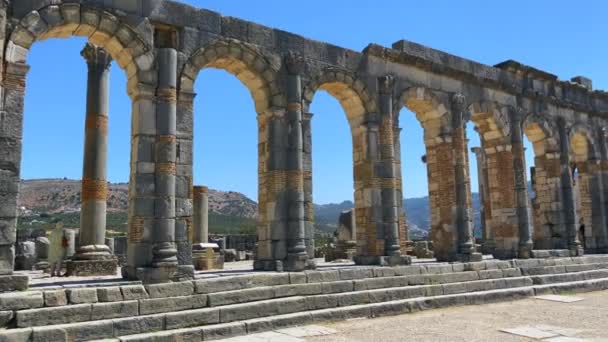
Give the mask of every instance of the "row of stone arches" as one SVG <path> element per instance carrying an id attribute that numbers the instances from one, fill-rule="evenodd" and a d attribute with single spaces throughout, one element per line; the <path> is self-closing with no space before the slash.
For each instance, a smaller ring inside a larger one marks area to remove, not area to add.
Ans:
<path id="1" fill-rule="evenodd" d="M 564 226 L 564 237 L 541 248 L 576 248 L 570 221 L 554 203 L 571 202 L 564 168 L 572 167 L 564 155 L 571 155 L 578 171 L 595 170 L 586 183 L 598 182 L 594 162 L 600 159 L 599 137 L 583 124 L 556 127 L 549 119 L 537 114 L 522 115 L 513 108 L 490 102 L 468 104 L 470 100 L 462 96 L 410 85 L 398 92 L 394 76 L 382 76 L 370 84 L 355 72 L 341 68 L 319 66 L 297 55 L 280 56 L 236 40 L 220 39 L 198 49 L 189 56 L 182 56 L 171 42 L 172 32 L 143 21 L 136 30 L 111 13 L 73 3 L 48 6 L 29 14 L 16 25 L 5 48 L 3 83 L 5 91 L 4 110 L 12 117 L 22 116 L 27 52 L 36 40 L 67 37 L 73 35 L 88 36 L 90 42 L 107 51 L 126 72 L 133 106 L 131 181 L 131 206 L 154 201 L 154 214 L 133 211 L 130 216 L 130 276 L 138 277 L 139 268 L 172 266 L 180 262 L 175 244 L 176 229 L 192 229 L 187 205 L 192 198 L 192 132 L 194 84 L 200 70 L 206 68 L 223 69 L 237 77 L 249 90 L 254 101 L 259 123 L 259 260 L 259 269 L 279 269 L 278 261 L 292 263 L 291 270 L 302 270 L 311 256 L 312 237 L 305 227 L 313 221 L 312 200 L 307 194 L 311 182 L 302 151 L 306 135 L 302 125 L 316 91 L 325 90 L 340 102 L 350 125 L 353 141 L 353 166 L 358 252 L 362 263 L 398 262 L 407 234 L 402 225 L 405 216 L 400 212 L 403 189 L 395 146 L 399 144 L 397 114 L 403 106 L 413 111 L 424 129 L 431 207 L 431 230 L 439 260 L 455 260 L 461 256 L 474 254 L 470 217 L 471 197 L 470 178 L 467 171 L 468 155 L 464 124 L 472 119 L 483 138 L 483 151 L 493 151 L 486 160 L 496 193 L 499 185 L 510 184 L 513 194 L 501 193 L 491 199 L 490 221 L 502 257 L 520 256 L 525 223 L 522 216 L 527 207 L 517 192 L 523 177 L 515 173 L 523 167 L 521 141 L 512 139 L 525 133 L 533 143 L 538 160 L 536 184 L 555 184 L 546 188 L 548 202 L 539 204 L 541 215 L 534 214 L 534 221 L 545 227 L 549 221 Z M 602 198 L 591 201 L 590 221 L 606 224 Z M 14 156 L 12 177 L 18 179 L 20 156 Z M 15 146 L 19 145 L 18 137 L 7 137 Z M 552 172 L 552 177 L 540 177 L 541 172 Z M 545 222 L 540 217 L 544 215 L 556 216 Z M 543 234 L 534 240 L 548 241 Z M 515 115 L 522 124 L 512 122 Z"/>

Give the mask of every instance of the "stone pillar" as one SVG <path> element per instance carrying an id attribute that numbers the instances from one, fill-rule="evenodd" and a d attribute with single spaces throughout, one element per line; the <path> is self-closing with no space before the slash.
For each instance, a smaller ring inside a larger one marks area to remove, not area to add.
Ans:
<path id="1" fill-rule="evenodd" d="M 258 114 L 259 141 L 258 146 L 258 188 L 258 242 L 255 255 L 254 269 L 267 271 L 276 270 L 283 270 L 283 262 L 287 255 L 286 230 L 287 202 L 284 195 L 284 190 L 286 186 L 286 177 L 284 169 L 286 150 L 286 132 L 284 119 L 285 111 L 281 108 L 271 108 L 268 112 Z"/>
<path id="2" fill-rule="evenodd" d="M 205 186 L 195 186 L 193 189 L 193 240 L 193 244 L 208 243 L 209 239 L 208 234 L 208 188 Z"/>
<path id="3" fill-rule="evenodd" d="M 516 109 L 511 118 L 511 138 L 514 180 L 514 185 L 515 201 L 519 235 L 518 236 L 519 240 L 518 247 L 518 258 L 530 258 L 533 246 L 532 239 L 532 221 L 530 217 L 530 203 L 526 173 L 525 155 L 523 141 L 522 121 L 524 117 L 524 112 L 520 109 Z"/>
<path id="4" fill-rule="evenodd" d="M 566 126 L 566 122 L 564 118 L 558 117 L 557 122 L 560 139 L 560 174 L 562 194 L 563 221 L 566 232 L 568 249 L 570 250 L 571 256 L 582 256 L 584 252 L 578 237 L 578 222 L 574 198 L 572 171 L 570 163 L 570 140 Z"/>
<path id="5" fill-rule="evenodd" d="M 603 218 L 602 222 L 597 224 L 602 229 L 602 237 L 598 241 L 598 248 L 597 252 L 602 253 L 608 252 L 608 149 L 607 140 L 608 128 L 600 126 L 597 131 L 600 160 L 599 161 L 597 173 L 598 182 L 602 183 L 602 195 L 600 203 L 598 204 L 603 210 L 602 212 Z"/>
<path id="6" fill-rule="evenodd" d="M 402 256 L 407 254 L 407 244 L 409 240 L 409 232 L 406 213 L 404 205 L 404 194 L 402 178 L 401 146 L 400 139 L 402 130 L 399 126 L 398 121 L 398 114 L 395 114 L 393 122 L 394 155 L 395 161 L 395 174 L 397 185 L 397 203 L 399 215 L 399 236 L 401 252 Z"/>
<path id="7" fill-rule="evenodd" d="M 584 239 L 580 242 L 584 247 L 585 252 L 596 253 L 601 252 L 605 249 L 607 242 L 607 234 L 605 222 L 605 214 L 603 184 L 601 172 L 601 163 L 593 156 L 588 160 L 577 164 L 579 172 L 577 181 L 578 195 L 578 200 L 580 205 L 579 222 L 585 225 L 585 230 Z"/>
<path id="8" fill-rule="evenodd" d="M 135 157 L 137 164 L 136 174 L 131 176 L 135 184 L 130 186 L 136 201 L 130 221 L 128 266 L 125 275 L 131 278 L 139 279 L 147 283 L 164 282 L 191 277 L 193 273 L 193 266 L 184 264 L 184 271 L 178 272 L 178 263 L 175 233 L 176 219 L 176 161 L 177 157 L 176 116 L 177 51 L 173 48 L 157 48 L 158 82 L 150 97 L 135 97 L 138 120 L 154 120 L 154 130 L 139 126 L 143 123 L 134 119 L 134 126 L 138 131 L 134 140 Z"/>
<path id="9" fill-rule="evenodd" d="M 470 150 L 475 154 L 477 161 L 477 166 L 479 191 L 480 211 L 480 217 L 482 236 L 482 250 L 484 254 L 492 254 L 496 245 L 494 239 L 494 235 L 492 229 L 489 229 L 487 222 L 487 218 L 488 212 L 487 212 L 488 192 L 488 177 L 487 172 L 485 151 L 484 151 L 483 147 L 475 147 Z"/>
<path id="10" fill-rule="evenodd" d="M 87 62 L 88 70 L 86 117 L 85 124 L 85 136 L 81 200 L 82 205 L 80 219 L 79 247 L 74 256 L 74 260 L 67 265 L 68 274 L 78 276 L 89 275 L 113 275 L 116 271 L 116 262 L 111 254 L 110 248 L 105 244 L 106 226 L 107 176 L 108 117 L 109 109 L 109 84 L 111 57 L 106 50 L 87 43 L 81 54 Z"/>
<path id="11" fill-rule="evenodd" d="M 394 78 L 389 75 L 379 78 L 379 84 L 380 92 L 379 96 L 380 102 L 379 106 L 381 112 L 380 145 L 380 160 L 378 169 L 382 171 L 380 176 L 381 180 L 382 215 L 384 235 L 384 255 L 390 257 L 397 257 L 401 256 L 401 246 L 399 238 L 399 212 L 398 189 L 395 166 L 395 153 L 393 132 L 393 104 Z"/>
<path id="12" fill-rule="evenodd" d="M 308 258 L 306 243 L 304 196 L 304 168 L 303 149 L 304 143 L 303 138 L 302 117 L 302 87 L 300 75 L 304 66 L 304 61 L 297 56 L 290 56 L 286 59 L 287 71 L 287 142 L 287 153 L 286 160 L 288 213 L 287 220 L 287 259 L 283 269 L 290 271 L 300 271 L 306 269 Z"/>
<path id="13" fill-rule="evenodd" d="M 472 261 L 481 260 L 481 255 L 475 251 L 473 231 L 473 226 L 472 205 L 470 197 L 470 179 L 468 173 L 467 144 L 466 133 L 465 129 L 467 112 L 464 95 L 459 94 L 454 94 L 451 100 L 452 125 L 453 129 L 452 136 L 454 159 L 455 185 L 455 222 L 457 235 L 459 259 L 463 261 Z"/>
<path id="14" fill-rule="evenodd" d="M 304 194 L 305 224 L 305 238 L 307 253 L 310 258 L 314 258 L 314 247 L 315 249 L 314 236 L 315 231 L 314 224 L 314 211 L 313 192 L 312 169 L 312 128 L 311 121 L 313 117 L 313 113 L 304 113 L 303 116 L 302 126 L 303 144 Z"/>
<path id="15" fill-rule="evenodd" d="M 301 75 L 305 67 L 305 60 L 299 56 L 291 54 L 285 57 L 287 108 L 272 108 L 266 113 L 260 113 L 258 117 L 259 127 L 259 193 L 258 242 L 254 266 L 256 270 L 299 271 L 316 267 L 310 253 L 314 243 L 306 238 L 314 234 L 311 224 L 307 234 L 305 182 L 304 133 L 302 106 L 302 92 Z"/>
<path id="16" fill-rule="evenodd" d="M 178 270 L 188 273 L 190 272 L 189 266 L 193 264 L 192 253 L 193 231 L 193 155 L 193 105 L 196 94 L 183 91 L 178 91 L 177 112 L 176 116 L 177 138 L 175 199 L 176 214 L 175 233 L 175 237 L 177 249 L 178 266 Z"/>
<path id="17" fill-rule="evenodd" d="M 27 289 L 29 279 L 27 275 L 13 275 L 15 252 L 17 217 L 17 204 L 20 182 L 20 174 L 22 143 L 22 126 L 26 76 L 29 69 L 28 65 L 20 63 L 5 63 L 4 72 L 0 92 L 0 146 L 0 199 L 0 292 Z M 0 12 L 5 10 L 0 1 Z"/>

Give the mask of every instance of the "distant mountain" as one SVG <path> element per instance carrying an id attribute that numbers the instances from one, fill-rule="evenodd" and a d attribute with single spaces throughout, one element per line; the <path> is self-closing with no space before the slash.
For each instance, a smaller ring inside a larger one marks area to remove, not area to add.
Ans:
<path id="1" fill-rule="evenodd" d="M 19 207 L 26 211 L 43 212 L 50 214 L 61 212 L 76 212 L 80 210 L 81 180 L 55 179 L 37 179 L 35 180 L 25 180 L 21 182 L 21 189 L 19 199 Z M 248 218 L 255 218 L 257 214 L 257 203 L 240 193 L 231 191 L 227 192 L 209 189 L 209 209 L 218 214 Z M 124 183 L 113 184 L 109 182 L 109 189 L 107 205 L 109 211 L 126 212 L 128 208 L 128 184 Z"/>
<path id="2" fill-rule="evenodd" d="M 31 216 L 30 221 L 37 221 L 35 217 L 41 214 L 50 215 L 59 214 L 63 215 L 73 213 L 69 219 L 74 225 L 78 225 L 78 214 L 80 210 L 80 181 L 64 179 L 40 179 L 22 181 L 19 202 L 21 217 Z M 240 193 L 231 191 L 209 190 L 210 226 L 212 230 L 228 232 L 254 232 L 257 213 L 257 203 Z M 425 238 L 430 228 L 430 217 L 428 197 L 404 199 L 404 202 L 411 238 Z M 108 211 L 113 215 L 111 221 L 109 214 L 108 224 L 120 231 L 125 229 L 128 200 L 128 184 L 109 184 Z M 354 207 L 352 200 L 338 203 L 315 205 L 315 223 L 318 231 L 326 233 L 332 233 L 336 230 L 340 213 Z M 480 234 L 479 194 L 472 194 L 476 235 Z"/>

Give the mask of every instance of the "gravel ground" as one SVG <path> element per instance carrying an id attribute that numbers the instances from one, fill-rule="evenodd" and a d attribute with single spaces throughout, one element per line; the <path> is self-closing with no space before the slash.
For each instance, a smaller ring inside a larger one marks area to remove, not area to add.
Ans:
<path id="1" fill-rule="evenodd" d="M 585 300 L 572 303 L 563 303 L 534 299 L 477 306 L 468 306 L 434 310 L 397 316 L 373 319 L 353 320 L 325 325 L 337 330 L 337 334 L 327 336 L 307 338 L 306 341 L 314 342 L 327 341 L 359 341 L 363 342 L 380 341 L 384 342 L 399 341 L 505 341 L 540 341 L 512 335 L 498 331 L 525 326 L 533 326 L 546 325 L 579 330 L 570 337 L 576 339 L 545 339 L 541 341 L 565 341 L 608 341 L 608 291 L 571 295 Z"/>

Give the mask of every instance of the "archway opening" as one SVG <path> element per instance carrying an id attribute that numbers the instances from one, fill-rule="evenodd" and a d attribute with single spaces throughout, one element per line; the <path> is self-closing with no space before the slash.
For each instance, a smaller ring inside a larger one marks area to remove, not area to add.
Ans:
<path id="1" fill-rule="evenodd" d="M 467 152 L 469 169 L 469 178 L 471 181 L 471 200 L 473 212 L 473 234 L 477 243 L 481 245 L 483 238 L 483 231 L 485 223 L 485 210 L 481 207 L 485 205 L 482 202 L 482 197 L 483 188 L 488 185 L 479 183 L 484 181 L 479 178 L 484 177 L 483 170 L 483 160 L 480 161 L 477 157 L 476 148 L 482 149 L 481 134 L 473 121 L 468 121 L 466 126 L 467 138 Z"/>
<path id="2" fill-rule="evenodd" d="M 310 134 L 310 144 L 306 144 L 306 133 L 305 137 L 305 155 L 306 157 L 309 147 L 313 157 L 308 159 L 312 167 L 312 198 L 314 202 L 314 214 L 315 242 L 318 251 L 317 256 L 324 256 L 328 259 L 339 258 L 349 258 L 341 241 L 355 241 L 357 237 L 349 233 L 354 227 L 345 227 L 347 223 L 355 224 L 355 221 L 341 222 L 349 216 L 343 213 L 352 212 L 355 208 L 353 184 L 353 144 L 351 131 L 342 106 L 339 101 L 326 91 L 317 91 L 310 106 L 310 112 L 314 115 L 309 117 L 311 129 Z M 332 248 L 325 248 L 336 242 L 340 251 L 339 255 L 330 255 Z M 305 168 L 307 164 L 305 157 Z"/>
<path id="3" fill-rule="evenodd" d="M 258 143 L 257 114 L 249 90 L 242 82 L 227 71 L 216 68 L 206 68 L 199 73 L 195 87 L 196 97 L 194 103 L 193 124 L 193 185 L 198 186 L 207 186 L 209 190 L 209 203 L 208 230 L 212 240 L 231 235 L 242 235 L 255 236 L 256 232 L 258 185 Z"/>
<path id="4" fill-rule="evenodd" d="M 364 89 L 363 85 L 351 75 L 344 74 L 340 71 L 328 72 L 311 81 L 304 90 L 304 112 L 314 112 L 314 116 L 307 116 L 312 123 L 312 131 L 304 132 L 305 166 L 306 173 L 307 158 L 312 165 L 312 181 L 309 185 L 305 179 L 305 193 L 314 193 L 311 199 L 305 194 L 305 201 L 313 201 L 319 205 L 310 206 L 307 211 L 307 218 L 315 221 L 316 240 L 315 246 L 317 257 L 324 255 L 326 260 L 341 259 L 351 259 L 357 255 L 374 255 L 380 247 L 375 242 L 376 237 L 374 229 L 365 218 L 372 214 L 370 194 L 366 189 L 370 186 L 367 155 L 367 131 L 365 124 L 367 110 L 357 89 Z M 311 146 L 312 156 L 306 154 L 307 145 Z M 344 116 L 334 113 L 344 112 Z"/>
<path id="5" fill-rule="evenodd" d="M 429 240 L 429 236 L 431 227 L 431 217 L 429 203 L 429 177 L 426 162 L 426 152 L 424 130 L 419 120 L 413 112 L 407 108 L 402 108 L 398 116 L 398 121 L 395 125 L 400 143 L 397 147 L 396 157 L 398 156 L 400 160 L 400 167 L 397 172 L 401 172 L 402 185 L 403 189 L 402 198 L 403 204 L 401 207 L 405 210 L 405 214 L 408 231 L 408 239 L 412 241 Z"/>
<path id="6" fill-rule="evenodd" d="M 31 67 L 26 77 L 26 87 L 24 104 L 20 194 L 18 204 L 18 241 L 33 240 L 45 236 L 59 222 L 76 234 L 81 227 L 83 161 L 85 157 L 85 123 L 87 116 L 87 61 L 80 55 L 88 39 L 73 36 L 69 39 L 51 39 L 33 44 L 28 54 L 27 63 Z M 128 215 L 128 185 L 130 166 L 131 101 L 127 94 L 127 81 L 125 73 L 116 61 L 112 61 L 109 73 L 109 104 L 108 113 L 99 113 L 107 116 L 107 155 L 99 161 L 106 164 L 107 193 L 106 197 L 105 234 L 106 238 L 126 236 Z M 69 249 L 70 256 L 78 245 L 77 238 Z M 28 268 L 32 265 L 20 265 L 20 257 L 17 266 Z M 38 255 L 39 260 L 47 259 L 45 255 Z M 111 240 L 107 240 L 110 248 L 114 247 Z"/>
<path id="7" fill-rule="evenodd" d="M 578 238 L 582 246 L 585 250 L 597 248 L 593 228 L 593 206 L 590 186 L 592 179 L 589 168 L 590 164 L 591 147 L 585 131 L 573 134 L 570 141 L 572 181 L 574 199 L 574 203 L 577 219 L 576 226 L 578 230 Z"/>
<path id="8" fill-rule="evenodd" d="M 534 249 L 561 249 L 566 248 L 566 234 L 561 224 L 561 208 L 556 208 L 553 203 L 559 203 L 561 185 L 559 161 L 559 146 L 555 136 L 555 131 L 549 123 L 537 115 L 531 114 L 526 119 L 523 124 L 525 154 L 529 169 L 529 184 L 531 201 L 533 229 L 532 238 L 533 236 Z"/>

